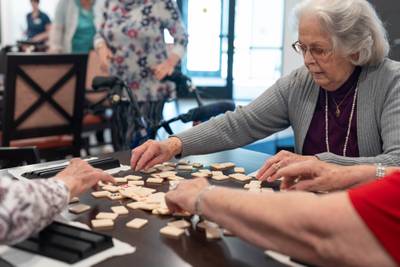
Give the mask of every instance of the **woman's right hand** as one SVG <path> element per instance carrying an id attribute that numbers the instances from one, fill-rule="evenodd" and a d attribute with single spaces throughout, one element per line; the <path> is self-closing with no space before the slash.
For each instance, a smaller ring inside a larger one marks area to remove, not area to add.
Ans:
<path id="1" fill-rule="evenodd" d="M 55 178 L 56 179 L 63 181 L 68 188 L 70 193 L 70 198 L 77 196 L 85 192 L 89 189 L 97 185 L 98 181 L 102 181 L 106 183 L 110 182 L 113 183 L 115 182 L 112 176 L 102 170 L 94 168 L 85 161 L 80 159 L 72 159 L 67 167 L 56 175 Z"/>
<path id="2" fill-rule="evenodd" d="M 138 171 L 150 168 L 155 165 L 169 160 L 175 156 L 181 153 L 182 149 L 182 143 L 179 138 L 175 137 L 171 137 L 163 141 L 159 141 L 149 140 L 140 146 L 132 150 L 131 161 L 131 166 L 133 170 Z"/>
<path id="3" fill-rule="evenodd" d="M 96 49 L 100 62 L 100 66 L 102 70 L 107 72 L 109 68 L 110 64 L 110 61 L 112 57 L 112 53 L 105 43 L 101 45 Z"/>

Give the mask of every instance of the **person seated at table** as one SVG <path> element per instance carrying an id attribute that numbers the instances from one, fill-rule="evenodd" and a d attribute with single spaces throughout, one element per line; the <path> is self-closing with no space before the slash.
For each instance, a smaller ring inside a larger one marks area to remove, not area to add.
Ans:
<path id="1" fill-rule="evenodd" d="M 113 178 L 108 174 L 92 167 L 85 161 L 78 159 L 73 159 L 68 166 L 54 177 L 49 179 L 40 179 L 28 181 L 18 181 L 7 178 L 0 178 L 0 244 L 15 244 L 29 237 L 34 233 L 39 231 L 52 222 L 56 215 L 57 215 L 66 208 L 70 199 L 81 194 L 97 184 L 98 181 L 110 182 L 114 182 Z"/>
<path id="2" fill-rule="evenodd" d="M 32 12 L 27 14 L 26 18 L 27 22 L 27 31 L 26 33 L 28 40 L 41 43 L 45 43 L 48 39 L 51 25 L 51 21 L 46 13 L 42 12 L 39 8 L 40 0 L 31 0 Z"/>
<path id="3" fill-rule="evenodd" d="M 400 101 L 400 64 L 387 58 L 389 47 L 385 30 L 373 7 L 365 0 L 307 0 L 297 4 L 296 13 L 299 23 L 299 40 L 293 44 L 294 49 L 303 56 L 305 66 L 280 79 L 260 96 L 245 107 L 238 107 L 235 112 L 228 112 L 223 116 L 217 117 L 163 141 L 149 141 L 141 146 L 132 150 L 131 167 L 137 170 L 150 167 L 178 155 L 182 157 L 198 154 L 205 154 L 240 147 L 270 135 L 291 126 L 294 132 L 296 154 L 284 151 L 267 160 L 257 177 L 262 180 L 272 175 L 281 167 L 291 162 L 297 162 L 316 157 L 322 161 L 345 165 L 381 163 L 385 165 L 400 165 Z"/>
<path id="4" fill-rule="evenodd" d="M 241 238 L 262 248 L 279 252 L 301 261 L 318 266 L 400 266 L 400 168 L 389 168 L 386 173 L 391 174 L 382 179 L 348 191 L 323 195 L 316 195 L 311 193 L 294 191 L 281 193 L 258 193 L 241 190 L 210 186 L 205 178 L 181 182 L 175 189 L 166 193 L 166 203 L 172 212 L 185 210 L 201 216 L 216 223 Z M 316 168 L 315 161 L 311 161 L 310 164 L 297 163 L 283 168 L 278 171 L 283 175 L 292 175 L 294 166 L 296 175 L 300 174 L 311 179 L 326 176 L 325 168 Z M 368 179 L 375 170 L 369 166 L 352 166 L 342 169 L 331 178 L 341 179 L 341 175 L 346 176 L 350 179 L 358 180 L 364 173 Z"/>

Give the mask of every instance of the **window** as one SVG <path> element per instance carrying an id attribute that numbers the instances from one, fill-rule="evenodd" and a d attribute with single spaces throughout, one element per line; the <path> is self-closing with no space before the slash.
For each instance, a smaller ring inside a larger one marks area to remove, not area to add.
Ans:
<path id="1" fill-rule="evenodd" d="M 266 88 L 274 83 L 282 75 L 282 59 L 283 43 L 284 21 L 284 0 L 276 0 L 272 1 L 262 0 L 236 0 L 235 41 L 235 50 L 233 75 L 234 79 L 234 98 L 249 100 L 253 99 L 262 93 Z"/>
<path id="2" fill-rule="evenodd" d="M 196 85 L 218 85 L 225 86 L 227 58 L 226 54 L 227 38 L 227 23 L 226 18 L 228 17 L 227 10 L 228 0 L 187 0 L 183 2 L 183 12 L 189 36 L 189 41 L 186 59 L 183 65 L 185 72 L 194 79 Z"/>

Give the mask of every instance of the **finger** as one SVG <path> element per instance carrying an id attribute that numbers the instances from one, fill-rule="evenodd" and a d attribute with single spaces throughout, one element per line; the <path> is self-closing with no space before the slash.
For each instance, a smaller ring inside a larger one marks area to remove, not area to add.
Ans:
<path id="1" fill-rule="evenodd" d="M 278 162 L 273 164 L 272 164 L 270 168 L 265 171 L 263 175 L 262 180 L 267 180 L 268 182 L 272 182 L 276 180 L 276 179 L 280 177 L 274 175 L 281 167 L 281 161 Z M 273 175 L 274 177 L 274 178 L 272 177 Z"/>
<path id="2" fill-rule="evenodd" d="M 178 197 L 177 199 L 178 195 L 175 190 L 167 192 L 165 196 L 166 204 L 168 208 L 172 213 L 182 211 L 182 209 L 179 204 Z"/>
<path id="3" fill-rule="evenodd" d="M 140 159 L 145 151 L 146 151 L 150 144 L 149 142 L 145 142 L 145 143 L 138 147 L 132 150 L 131 155 L 131 168 L 135 170 L 136 170 L 137 164 Z"/>
<path id="4" fill-rule="evenodd" d="M 154 157 L 158 156 L 156 152 L 157 152 L 155 146 L 149 146 L 149 147 L 142 155 L 138 162 L 135 170 L 138 171 L 143 169 Z"/>
<path id="5" fill-rule="evenodd" d="M 292 157 L 288 157 L 290 158 L 284 158 L 280 161 L 272 166 L 272 168 L 275 172 L 270 175 L 268 179 L 269 182 L 272 182 L 282 177 L 287 177 L 278 172 L 282 169 L 285 168 L 293 163 L 294 158 Z M 295 176 L 298 177 L 299 175 Z"/>
<path id="6" fill-rule="evenodd" d="M 265 173 L 273 164 L 278 162 L 279 160 L 280 159 L 276 156 L 274 156 L 265 161 L 264 165 L 261 167 L 256 176 L 256 178 L 260 180 L 265 178 Z"/>
<path id="7" fill-rule="evenodd" d="M 101 181 L 105 183 L 109 183 L 110 182 L 114 184 L 115 182 L 114 178 L 109 174 L 101 170 L 100 171 L 96 170 L 87 174 L 87 175 L 89 178 L 90 183 L 94 183 L 91 186 L 97 185 L 99 181 Z"/>
<path id="8" fill-rule="evenodd" d="M 164 155 L 161 154 L 159 155 L 153 159 L 148 163 L 146 165 L 144 169 L 148 169 L 152 167 L 157 164 L 161 163 L 165 161 L 164 159 Z"/>
<path id="9" fill-rule="evenodd" d="M 301 191 L 305 191 L 314 192 L 321 191 L 317 189 L 318 187 L 318 181 L 316 180 L 301 180 L 293 186 L 292 185 L 291 189 Z"/>
<path id="10" fill-rule="evenodd" d="M 272 182 L 283 177 L 285 177 L 279 174 L 278 175 L 278 171 L 282 168 L 288 165 L 289 164 L 288 162 L 290 161 L 286 160 L 283 160 L 279 162 L 272 165 L 272 166 L 269 171 L 268 169 L 265 174 L 266 177 L 268 182 Z"/>
<path id="11" fill-rule="evenodd" d="M 294 161 L 295 159 L 294 155 L 296 155 L 296 154 L 286 151 L 281 151 L 277 154 L 277 158 L 279 158 L 279 161 L 273 164 L 272 165 L 269 169 L 265 171 L 264 176 L 270 182 L 272 182 L 279 178 L 284 176 L 278 175 L 276 174 L 279 169 L 288 165 Z"/>
<path id="12" fill-rule="evenodd" d="M 161 72 L 158 77 L 158 80 L 162 80 L 163 79 L 167 76 L 166 72 Z"/>
<path id="13" fill-rule="evenodd" d="M 296 182 L 297 178 L 295 177 L 288 177 L 290 178 L 284 177 L 282 180 L 280 187 L 281 190 L 286 190 L 290 188 L 294 185 L 296 184 Z"/>
<path id="14" fill-rule="evenodd" d="M 313 178 L 312 176 L 313 172 L 313 168 L 314 162 L 310 161 L 304 161 L 306 162 L 302 162 L 290 164 L 284 167 L 277 171 L 276 176 L 281 177 L 292 178 L 296 178 L 300 176 L 304 179 L 308 179 Z"/>
<path id="15" fill-rule="evenodd" d="M 74 165 L 84 162 L 82 159 L 78 158 L 72 158 L 69 162 L 70 165 Z"/>
<path id="16" fill-rule="evenodd" d="M 161 80 L 166 76 L 166 74 L 164 70 L 160 70 L 160 71 L 156 73 L 156 79 Z"/>

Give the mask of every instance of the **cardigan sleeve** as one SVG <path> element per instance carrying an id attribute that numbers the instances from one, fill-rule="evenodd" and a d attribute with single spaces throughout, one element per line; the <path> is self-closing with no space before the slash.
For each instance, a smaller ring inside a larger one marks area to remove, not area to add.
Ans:
<path id="1" fill-rule="evenodd" d="M 181 140 L 183 145 L 181 157 L 197 154 L 205 154 L 240 147 L 273 134 L 290 126 L 288 111 L 288 100 L 289 92 L 292 87 L 295 76 L 291 74 L 279 80 L 256 99 L 248 105 L 244 107 L 238 106 L 234 112 L 228 111 L 225 115 L 219 116 L 179 134 L 175 135 Z"/>
<path id="2" fill-rule="evenodd" d="M 156 9 L 163 25 L 170 33 L 174 40 L 174 44 L 171 51 L 172 52 L 177 55 L 181 58 L 184 56 L 186 49 L 188 41 L 188 35 L 182 21 L 178 7 L 175 1 L 169 0 L 162 0 L 157 2 Z"/>
<path id="3" fill-rule="evenodd" d="M 39 231 L 51 222 L 57 214 L 58 214 L 68 205 L 69 193 L 68 189 L 63 182 L 55 179 L 51 179 L 28 181 L 16 181 L 6 178 L 0 178 L 0 244 L 12 244 L 17 243 L 27 238 L 34 233 Z"/>
<path id="4" fill-rule="evenodd" d="M 96 19 L 96 33 L 93 40 L 94 44 L 94 48 L 98 47 L 99 45 L 104 43 L 106 42 L 104 37 L 103 36 L 104 27 L 108 17 L 108 12 L 109 4 L 110 6 L 109 0 L 105 0 L 98 3 L 102 6 L 99 7 L 99 13 Z"/>

